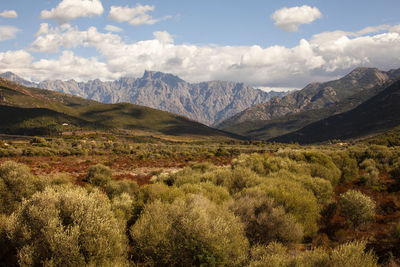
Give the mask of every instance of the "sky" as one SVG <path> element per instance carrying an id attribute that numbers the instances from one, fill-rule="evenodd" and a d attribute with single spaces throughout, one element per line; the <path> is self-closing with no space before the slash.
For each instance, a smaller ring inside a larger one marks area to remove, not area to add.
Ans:
<path id="1" fill-rule="evenodd" d="M 11 71 L 31 81 L 53 79 L 86 81 L 95 79 L 112 80 L 127 76 L 140 78 L 145 70 L 160 71 L 174 74 L 189 82 L 199 82 L 213 80 L 226 80 L 245 83 L 258 88 L 280 90 L 303 87 L 310 82 L 332 80 L 344 75 L 357 67 L 376 67 L 385 71 L 400 67 L 400 0 L 337 0 L 333 1 L 319 0 L 152 0 L 135 1 L 131 0 L 2 0 L 0 7 L 0 72 Z"/>

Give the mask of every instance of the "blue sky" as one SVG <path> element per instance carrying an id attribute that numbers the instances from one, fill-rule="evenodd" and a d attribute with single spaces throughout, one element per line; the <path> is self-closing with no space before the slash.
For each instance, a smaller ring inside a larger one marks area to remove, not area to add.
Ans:
<path id="1" fill-rule="evenodd" d="M 145 69 L 172 73 L 192 82 L 218 79 L 244 82 L 257 87 L 280 88 L 301 88 L 309 82 L 334 79 L 359 66 L 376 67 L 386 70 L 400 67 L 400 0 L 368 1 L 364 0 L 308 1 L 295 0 L 263 1 L 224 0 L 214 1 L 165 0 L 149 1 L 117 0 L 113 1 L 99 0 L 15 0 L 3 2 L 0 7 L 0 72 L 12 71 L 28 79 L 37 81 L 47 79 L 69 79 L 86 80 L 98 78 L 105 80 L 116 79 L 122 76 L 141 76 Z"/>

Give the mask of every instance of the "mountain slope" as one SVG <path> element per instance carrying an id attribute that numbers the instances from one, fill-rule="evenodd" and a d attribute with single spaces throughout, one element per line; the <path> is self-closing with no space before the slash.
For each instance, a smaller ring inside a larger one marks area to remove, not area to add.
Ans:
<path id="1" fill-rule="evenodd" d="M 0 110 L 1 114 L 0 131 L 6 133 L 18 133 L 26 134 L 44 131 L 49 128 L 49 132 L 58 132 L 76 130 L 103 130 L 133 134 L 138 132 L 152 134 L 160 134 L 178 136 L 185 135 L 228 138 L 237 137 L 211 128 L 181 116 L 167 112 L 141 106 L 126 103 L 116 104 L 103 104 L 98 102 L 47 90 L 25 87 L 0 78 Z"/>
<path id="2" fill-rule="evenodd" d="M 347 111 L 355 107 L 364 101 L 378 93 L 389 79 L 399 74 L 395 71 L 385 72 L 370 68 L 357 68 L 341 79 L 324 83 L 312 83 L 308 85 L 303 89 L 289 94 L 280 99 L 272 99 L 264 104 L 255 106 L 248 109 L 217 125 L 217 128 L 258 139 L 267 139 L 300 129 L 308 124 L 330 116 L 339 113 Z"/>
<path id="3" fill-rule="evenodd" d="M 106 103 L 116 103 L 127 102 L 163 110 L 182 115 L 208 125 L 210 125 L 225 119 L 255 104 L 263 103 L 272 97 L 285 95 L 280 92 L 265 92 L 245 85 L 241 83 L 218 81 L 205 82 L 193 84 L 188 83 L 176 76 L 159 72 L 146 71 L 142 78 L 124 78 L 114 81 L 109 81 L 103 82 L 97 79 L 92 81 L 84 82 L 78 82 L 73 80 L 65 81 L 44 81 L 34 85 L 28 85 L 70 94 Z M 15 81 L 22 80 L 21 78 L 11 77 Z M 30 83 L 26 81 L 18 81 L 21 83 Z M 10 77 L 10 75 L 3 75 L 2 76 Z"/>
<path id="4" fill-rule="evenodd" d="M 360 137 L 388 130 L 400 125 L 400 80 L 397 80 L 378 94 L 352 110 L 341 114 L 335 115 L 311 124 L 295 132 L 275 138 L 270 141 L 287 142 L 311 143 L 337 139 L 343 139 Z"/>

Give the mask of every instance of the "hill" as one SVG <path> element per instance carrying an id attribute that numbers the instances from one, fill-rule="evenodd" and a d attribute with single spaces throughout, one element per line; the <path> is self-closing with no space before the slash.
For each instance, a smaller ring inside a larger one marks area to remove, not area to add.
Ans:
<path id="1" fill-rule="evenodd" d="M 102 82 L 98 79 L 86 82 L 51 80 L 45 81 L 35 84 L 26 81 L 14 74 L 8 73 L 0 75 L 5 78 L 10 79 L 16 82 L 27 85 L 75 95 L 105 103 L 119 103 L 126 102 L 150 107 L 182 115 L 205 124 L 210 125 L 225 119 L 255 104 L 263 103 L 272 97 L 285 95 L 280 92 L 265 92 L 261 90 L 253 88 L 242 83 L 219 81 L 214 81 L 191 84 L 174 75 L 158 72 L 150 71 L 146 71 L 141 78 L 124 77 L 118 80 Z"/>
<path id="2" fill-rule="evenodd" d="M 149 135 L 154 134 L 176 136 L 194 136 L 207 138 L 211 137 L 224 138 L 233 138 L 238 137 L 214 129 L 184 117 L 167 112 L 128 103 L 112 104 L 104 104 L 74 96 L 42 89 L 25 87 L 0 78 L 0 102 L 1 118 L 0 129 L 2 133 L 25 134 L 55 133 L 59 134 L 66 131 L 87 130 L 95 130 L 112 131 L 116 133 L 121 133 Z"/>
<path id="3" fill-rule="evenodd" d="M 397 80 L 387 87 L 381 92 L 358 106 L 354 109 L 344 113 L 332 116 L 309 125 L 297 131 L 276 138 L 270 139 L 270 141 L 285 142 L 312 143 L 337 139 L 341 140 L 351 138 L 357 138 L 386 131 L 400 125 L 400 80 Z"/>
<path id="4" fill-rule="evenodd" d="M 355 107 L 382 90 L 388 81 L 399 74 L 397 70 L 386 72 L 371 68 L 357 68 L 343 78 L 325 83 L 311 83 L 301 90 L 288 94 L 281 99 L 277 98 L 272 99 L 261 105 L 256 105 L 248 109 L 217 125 L 217 128 L 258 139 L 268 139 L 300 129 L 308 124 L 330 116 L 339 113 L 347 111 Z"/>

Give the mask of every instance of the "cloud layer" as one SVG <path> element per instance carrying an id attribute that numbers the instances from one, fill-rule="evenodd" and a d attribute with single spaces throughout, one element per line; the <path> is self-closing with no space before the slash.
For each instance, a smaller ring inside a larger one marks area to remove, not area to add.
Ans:
<path id="1" fill-rule="evenodd" d="M 154 39 L 127 43 L 118 34 L 111 32 L 100 32 L 95 26 L 84 30 L 66 24 L 55 27 L 42 23 L 36 35 L 36 39 L 32 44 L 31 50 L 37 52 L 62 52 L 58 58 L 34 60 L 27 51 L 10 51 L 0 54 L 0 67 L 3 71 L 10 70 L 33 80 L 54 79 L 71 79 L 86 80 L 99 78 L 104 80 L 117 79 L 123 76 L 140 77 L 145 70 L 161 71 L 175 74 L 188 81 L 193 82 L 212 80 L 229 80 L 247 83 L 254 86 L 275 87 L 302 87 L 312 81 L 320 81 L 337 78 L 358 66 L 378 67 L 384 70 L 400 67 L 400 27 L 383 25 L 365 28 L 357 32 L 334 31 L 317 34 L 308 40 L 302 39 L 295 47 L 275 46 L 266 47 L 256 46 L 231 46 L 175 44 L 172 35 L 164 31 L 154 33 Z M 73 50 L 80 47 L 94 48 L 100 54 L 96 57 L 86 58 L 77 56 Z M 16 60 L 9 60 L 15 56 Z"/>
<path id="2" fill-rule="evenodd" d="M 280 28 L 284 31 L 289 32 L 294 32 L 298 31 L 299 26 L 303 24 L 309 24 L 313 22 L 313 21 L 322 17 L 322 13 L 320 11 L 317 7 L 312 7 L 305 5 L 298 7 L 298 6 L 290 8 L 283 8 L 276 11 L 270 17 L 275 21 L 274 25 Z"/>
<path id="3" fill-rule="evenodd" d="M 100 0 L 62 0 L 57 7 L 50 10 L 43 10 L 40 15 L 40 19 L 56 19 L 57 23 L 62 24 L 67 22 L 72 19 L 75 19 L 79 17 L 90 17 L 97 16 L 103 14 L 104 9 Z"/>

